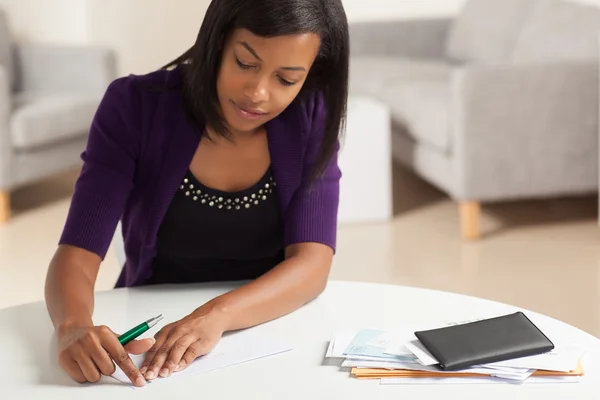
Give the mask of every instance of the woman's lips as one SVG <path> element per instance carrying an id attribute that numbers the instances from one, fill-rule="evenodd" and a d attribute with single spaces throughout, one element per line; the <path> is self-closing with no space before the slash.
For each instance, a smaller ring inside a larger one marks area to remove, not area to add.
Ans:
<path id="1" fill-rule="evenodd" d="M 260 111 L 249 109 L 239 105 L 232 101 L 232 103 L 237 114 L 242 118 L 248 120 L 256 120 L 261 118 L 265 115 L 267 114 L 267 113 Z"/>

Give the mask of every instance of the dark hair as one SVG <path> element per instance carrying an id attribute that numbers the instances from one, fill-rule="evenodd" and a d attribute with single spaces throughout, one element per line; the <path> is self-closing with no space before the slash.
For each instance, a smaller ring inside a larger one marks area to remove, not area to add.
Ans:
<path id="1" fill-rule="evenodd" d="M 327 112 L 323 137 L 315 167 L 315 176 L 323 171 L 337 147 L 338 139 L 345 125 L 348 90 L 349 48 L 348 22 L 341 0 L 212 0 L 208 8 L 194 46 L 164 68 L 187 64 L 182 72 L 183 93 L 186 110 L 192 121 L 199 128 L 208 123 L 220 135 L 229 136 L 218 110 L 218 102 L 216 84 L 222 56 L 222 48 L 228 35 L 235 29 L 244 28 L 258 36 L 267 37 L 311 33 L 319 35 L 321 39 L 321 48 L 298 97 L 319 91 L 323 94 Z"/>

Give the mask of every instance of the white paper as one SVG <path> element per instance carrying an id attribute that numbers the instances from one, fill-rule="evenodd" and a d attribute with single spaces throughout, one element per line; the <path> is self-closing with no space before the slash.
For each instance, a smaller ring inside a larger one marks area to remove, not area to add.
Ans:
<path id="1" fill-rule="evenodd" d="M 414 340 L 405 344 L 406 348 L 412 352 L 419 360 L 422 364 L 427 366 L 439 364 L 439 362 L 424 346 L 419 340 Z"/>
<path id="2" fill-rule="evenodd" d="M 393 370 L 404 370 L 419 371 L 434 372 L 443 374 L 464 373 L 469 373 L 480 374 L 483 376 L 491 376 L 518 381 L 527 379 L 535 371 L 533 370 L 523 369 L 511 371 L 510 372 L 500 371 L 488 368 L 472 368 L 456 371 L 447 371 L 441 370 L 437 367 L 433 366 L 426 366 L 419 363 L 403 363 L 380 361 L 345 360 L 342 364 L 342 367 L 367 368 Z"/>
<path id="3" fill-rule="evenodd" d="M 349 360 L 378 361 L 387 360 L 384 358 L 359 355 L 345 354 L 344 353 L 347 348 L 352 342 L 358 333 L 360 331 L 350 330 L 343 330 L 336 333 L 330 341 L 324 358 L 339 358 Z M 405 348 L 401 354 L 397 354 L 402 356 L 409 355 L 414 355 Z"/>
<path id="4" fill-rule="evenodd" d="M 377 337 L 366 343 L 369 345 L 386 349 L 387 348 L 394 344 L 398 336 L 397 332 L 386 331 Z"/>
<path id="5" fill-rule="evenodd" d="M 432 371 L 439 372 L 435 367 L 425 366 L 419 363 L 407 363 L 393 362 L 377 360 L 359 360 L 347 359 L 342 363 L 342 367 L 368 368 L 379 369 L 396 370 L 400 369 L 404 370 L 425 371 Z"/>
<path id="6" fill-rule="evenodd" d="M 292 350 L 290 346 L 267 337 L 257 335 L 253 333 L 243 331 L 224 336 L 221 340 L 210 353 L 197 359 L 189 366 L 185 369 L 179 372 L 174 372 L 170 377 L 166 378 L 159 377 L 153 380 L 148 387 L 159 382 L 170 381 L 174 378 L 179 378 L 195 374 L 202 373 L 224 368 L 270 356 L 283 353 Z M 118 366 L 116 372 L 111 376 L 121 382 L 129 385 L 134 388 L 138 388 L 131 383 L 129 379 Z M 145 355 L 131 355 L 132 360 L 139 369 L 145 358 Z"/>
<path id="7" fill-rule="evenodd" d="M 473 368 L 481 369 L 485 371 L 487 370 L 490 375 L 496 377 L 512 380 L 522 381 L 530 377 L 535 371 L 535 369 L 519 368 L 508 368 L 504 367 L 498 368 L 494 367 L 490 367 L 486 365 L 481 365 L 483 366 Z"/>
<path id="8" fill-rule="evenodd" d="M 391 343 L 393 344 L 389 347 L 385 349 L 385 353 L 387 354 L 399 356 L 415 356 L 415 355 L 406 345 L 406 343 Z"/>
<path id="9" fill-rule="evenodd" d="M 326 358 L 344 358 L 344 352 L 358 332 L 355 331 L 345 330 L 336 333 L 334 337 L 331 341 L 326 354 Z"/>
<path id="10" fill-rule="evenodd" d="M 333 353 L 333 348 L 335 341 L 335 339 L 333 339 L 329 341 L 328 347 L 326 351 L 325 358 L 330 358 Z"/>
<path id="11" fill-rule="evenodd" d="M 370 356 L 352 355 L 346 355 L 344 360 L 357 361 L 366 361 L 381 362 L 390 361 L 390 359 L 388 358 L 374 357 Z M 393 360 L 390 362 L 406 362 L 404 361 L 393 361 Z"/>
<path id="12" fill-rule="evenodd" d="M 476 368 L 482 367 L 503 370 L 510 373 L 512 369 L 516 368 L 521 370 L 525 369 L 544 370 L 562 372 L 569 372 L 577 369 L 579 361 L 584 353 L 582 349 L 574 346 L 557 346 L 555 349 L 549 352 L 537 355 L 512 359 L 498 362 L 479 365 L 475 365 Z M 402 344 L 396 344 L 384 352 L 395 355 L 401 355 L 405 348 L 411 351 L 423 365 L 435 365 L 440 363 L 423 345 L 419 340 L 415 340 Z"/>
<path id="13" fill-rule="evenodd" d="M 531 377 L 524 381 L 514 382 L 507 380 L 497 378 L 481 377 L 473 378 L 475 377 L 425 378 L 384 378 L 380 379 L 380 384 L 383 385 L 442 385 L 446 384 L 450 385 L 455 384 L 533 384 L 564 383 L 578 383 L 581 381 L 580 377 L 572 376 L 564 376 L 560 377 Z"/>
<path id="14" fill-rule="evenodd" d="M 569 372 L 577 369 L 579 361 L 583 354 L 583 350 L 572 346 L 557 346 L 554 350 L 538 355 L 513 359 L 494 363 L 484 364 L 490 367 L 513 367 L 544 370 L 563 372 Z"/>

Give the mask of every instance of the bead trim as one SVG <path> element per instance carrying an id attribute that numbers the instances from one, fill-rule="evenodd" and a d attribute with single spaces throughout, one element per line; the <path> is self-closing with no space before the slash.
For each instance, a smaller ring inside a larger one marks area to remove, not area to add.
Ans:
<path id="1" fill-rule="evenodd" d="M 257 206 L 268 199 L 269 195 L 273 194 L 273 190 L 276 186 L 276 183 L 271 175 L 268 179 L 263 178 L 260 183 L 255 186 L 253 192 L 243 191 L 229 196 L 224 192 L 214 191 L 219 194 L 214 194 L 208 193 L 212 190 L 206 188 L 202 189 L 196 184 L 192 183 L 188 177 L 184 178 L 183 182 L 180 186 L 180 191 L 184 192 L 185 196 L 201 205 L 212 207 L 219 209 L 235 211 L 239 210 L 248 209 L 253 206 Z"/>

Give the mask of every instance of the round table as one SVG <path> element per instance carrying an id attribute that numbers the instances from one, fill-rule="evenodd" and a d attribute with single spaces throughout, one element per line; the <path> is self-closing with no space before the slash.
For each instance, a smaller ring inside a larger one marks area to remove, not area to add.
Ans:
<path id="1" fill-rule="evenodd" d="M 36 395 L 48 399 L 77 398 L 110 400 L 138 398 L 151 399 L 184 398 L 185 395 L 210 399 L 225 398 L 287 399 L 326 398 L 359 399 L 376 398 L 394 399 L 403 398 L 435 399 L 446 398 L 476 399 L 587 398 L 597 394 L 600 387 L 600 340 L 562 322 L 522 309 L 554 342 L 569 342 L 583 346 L 588 353 L 584 360 L 585 376 L 581 383 L 516 385 L 512 384 L 424 385 L 380 385 L 378 380 L 359 380 L 350 376 L 349 371 L 323 359 L 329 340 L 338 330 L 368 328 L 382 329 L 434 327 L 450 321 L 462 321 L 516 312 L 518 308 L 476 298 L 430 290 L 398 286 L 332 281 L 319 298 L 293 313 L 252 329 L 290 342 L 293 351 L 210 372 L 184 377 L 137 389 L 107 378 L 96 384 L 79 384 L 71 380 L 58 365 L 56 355 L 56 340 L 44 302 L 33 303 L 0 310 L 0 355 L 4 358 L 0 364 L 0 399 L 29 399 Z M 147 318 L 162 313 L 166 324 L 182 317 L 208 300 L 235 287 L 231 284 L 163 286 L 120 289 L 97 293 L 94 320 L 96 324 L 104 324 L 121 332 Z M 159 326 L 142 337 L 153 335 Z"/>

